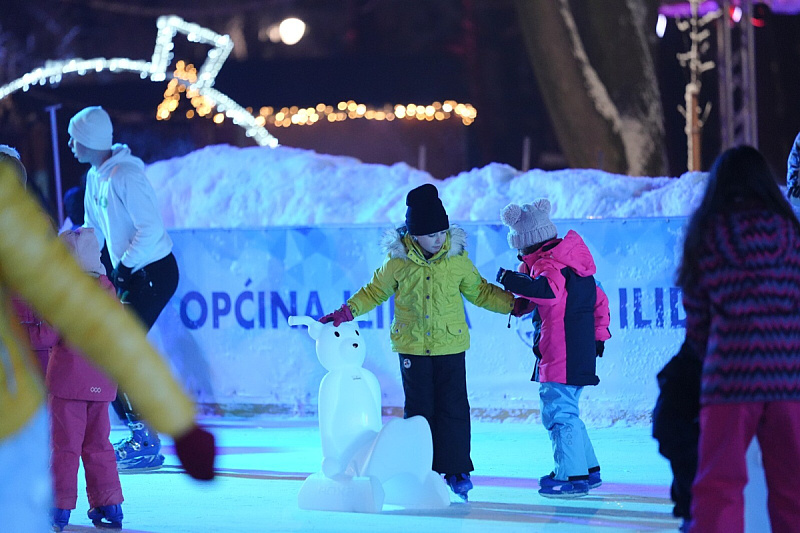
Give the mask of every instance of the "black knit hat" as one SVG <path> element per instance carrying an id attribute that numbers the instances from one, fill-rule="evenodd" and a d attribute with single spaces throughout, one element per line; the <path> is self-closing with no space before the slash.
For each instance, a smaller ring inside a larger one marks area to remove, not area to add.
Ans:
<path id="1" fill-rule="evenodd" d="M 449 229 L 449 221 L 441 201 L 438 196 L 438 191 L 433 184 L 425 184 L 410 191 L 406 199 L 407 210 L 406 215 L 406 226 L 410 235 L 426 235 Z"/>

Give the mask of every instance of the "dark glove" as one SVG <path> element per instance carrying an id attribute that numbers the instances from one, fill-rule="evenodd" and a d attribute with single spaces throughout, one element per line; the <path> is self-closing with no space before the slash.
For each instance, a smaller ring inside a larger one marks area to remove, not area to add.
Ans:
<path id="1" fill-rule="evenodd" d="M 530 300 L 526 298 L 518 298 L 520 297 L 514 299 L 514 305 L 511 314 L 516 317 L 520 317 L 525 315 L 531 312 L 536 305 Z"/>
<path id="2" fill-rule="evenodd" d="M 110 278 L 117 290 L 118 294 L 128 291 L 132 278 L 132 269 L 124 264 L 120 261 L 111 273 Z"/>
<path id="3" fill-rule="evenodd" d="M 498 283 L 503 284 L 503 279 L 507 271 L 507 270 L 501 267 L 498 271 L 497 273 L 496 280 Z"/>
<path id="4" fill-rule="evenodd" d="M 596 346 L 596 353 L 597 357 L 603 357 L 604 349 L 604 341 L 600 340 L 596 340 L 595 342 Z"/>
<path id="5" fill-rule="evenodd" d="M 188 433 L 179 438 L 175 439 L 175 450 L 186 472 L 192 477 L 199 480 L 211 480 L 214 478 L 215 438 L 211 433 L 195 425 Z"/>
<path id="6" fill-rule="evenodd" d="M 343 304 L 341 308 L 331 313 L 320 318 L 318 322 L 325 323 L 333 322 L 334 327 L 338 327 L 341 323 L 346 322 L 352 321 L 354 318 L 350 309 L 347 304 Z"/>

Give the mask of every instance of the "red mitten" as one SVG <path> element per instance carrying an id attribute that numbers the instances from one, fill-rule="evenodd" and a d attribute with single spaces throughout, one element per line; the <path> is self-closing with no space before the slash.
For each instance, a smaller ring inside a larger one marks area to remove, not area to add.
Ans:
<path id="1" fill-rule="evenodd" d="M 525 315 L 529 313 L 534 309 L 536 304 L 527 298 L 523 298 L 517 297 L 514 301 L 514 306 L 510 314 L 516 317 L 520 317 Z"/>
<path id="2" fill-rule="evenodd" d="M 334 327 L 338 327 L 341 323 L 345 322 L 352 321 L 354 318 L 350 309 L 347 304 L 343 304 L 341 308 L 331 313 L 320 318 L 318 322 L 324 323 L 333 322 Z"/>
<path id="3" fill-rule="evenodd" d="M 211 480 L 214 478 L 215 438 L 211 433 L 195 425 L 188 433 L 179 438 L 175 439 L 175 446 L 176 452 L 186 472 L 192 477 L 199 480 Z"/>

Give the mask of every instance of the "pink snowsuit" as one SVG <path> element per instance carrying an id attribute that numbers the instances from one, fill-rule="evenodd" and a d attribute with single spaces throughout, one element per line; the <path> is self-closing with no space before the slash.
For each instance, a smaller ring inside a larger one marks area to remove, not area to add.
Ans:
<path id="1" fill-rule="evenodd" d="M 54 506 L 61 509 L 75 509 L 77 501 L 77 480 L 79 460 L 83 460 L 90 508 L 122 503 L 123 497 L 113 447 L 109 440 L 110 426 L 108 411 L 110 403 L 116 396 L 117 387 L 108 377 L 88 362 L 79 351 L 67 345 L 60 338 L 50 350 L 50 358 L 46 374 L 46 385 L 48 389 L 48 404 L 51 420 L 51 470 L 53 478 L 55 497 Z M 97 278 L 102 287 L 111 295 L 116 297 L 114 286 L 104 274 Z"/>

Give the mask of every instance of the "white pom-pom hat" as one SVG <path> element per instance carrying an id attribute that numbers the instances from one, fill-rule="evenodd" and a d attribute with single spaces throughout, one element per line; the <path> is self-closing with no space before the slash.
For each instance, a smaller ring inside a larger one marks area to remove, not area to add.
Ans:
<path id="1" fill-rule="evenodd" d="M 517 205 L 512 203 L 506 206 L 501 212 L 501 219 L 504 224 L 509 227 L 508 242 L 511 248 L 521 250 L 557 237 L 557 228 L 548 217 L 552 206 L 547 198 L 541 198 L 530 204 Z"/>

